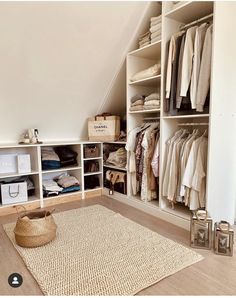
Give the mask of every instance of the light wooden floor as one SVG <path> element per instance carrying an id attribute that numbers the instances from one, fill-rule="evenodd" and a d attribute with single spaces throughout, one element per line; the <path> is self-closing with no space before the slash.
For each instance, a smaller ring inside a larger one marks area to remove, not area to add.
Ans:
<path id="1" fill-rule="evenodd" d="M 215 255 L 212 251 L 196 250 L 206 258 L 202 261 L 197 263 L 169 277 L 150 287 L 139 292 L 139 295 L 236 295 L 236 249 L 235 252 L 235 257 L 227 257 Z M 0 226 L 0 295 L 42 295 L 41 291 L 34 279 L 26 268 L 21 258 L 13 247 L 10 241 L 5 234 L 1 225 Z M 56 212 L 72 209 L 95 204 L 100 204 L 114 211 L 118 212 L 124 216 L 144 226 L 184 245 L 189 246 L 189 232 L 140 211 L 127 205 L 106 197 L 98 197 L 76 202 L 67 203 L 56 206 Z M 18 288 L 11 288 L 8 284 L 8 276 L 14 272 L 19 272 L 23 277 L 24 281 L 22 286 Z M 16 220 L 16 215 L 0 217 L 0 224 L 8 223 Z"/>

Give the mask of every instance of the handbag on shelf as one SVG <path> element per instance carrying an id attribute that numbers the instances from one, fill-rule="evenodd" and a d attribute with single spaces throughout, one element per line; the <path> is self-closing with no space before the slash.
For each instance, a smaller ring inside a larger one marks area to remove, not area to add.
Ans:
<path id="1" fill-rule="evenodd" d="M 109 181 L 110 186 L 109 188 L 112 194 L 113 194 L 114 190 L 115 191 L 125 194 L 127 193 L 126 173 L 124 172 L 111 170 L 107 170 L 109 171 L 106 171 L 106 180 Z"/>
<path id="2" fill-rule="evenodd" d="M 98 172 L 99 170 L 99 162 L 97 161 L 86 161 L 84 165 L 84 169 L 85 173 Z"/>

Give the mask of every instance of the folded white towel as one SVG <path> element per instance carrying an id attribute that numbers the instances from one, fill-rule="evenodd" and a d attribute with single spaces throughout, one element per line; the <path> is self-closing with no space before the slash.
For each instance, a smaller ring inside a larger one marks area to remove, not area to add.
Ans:
<path id="1" fill-rule="evenodd" d="M 160 30 L 161 28 L 161 24 L 157 24 L 157 25 L 150 27 L 150 32 L 153 33 L 156 31 Z"/>
<path id="2" fill-rule="evenodd" d="M 161 24 L 161 20 L 156 21 L 150 22 L 150 27 L 152 27 L 156 25 Z"/>
<path id="3" fill-rule="evenodd" d="M 150 44 L 150 41 L 146 42 L 142 44 L 139 44 L 139 48 L 142 48 Z"/>
<path id="4" fill-rule="evenodd" d="M 157 21 L 161 21 L 162 16 L 160 14 L 159 16 L 153 17 L 151 17 L 150 21 L 153 22 Z"/>
<path id="5" fill-rule="evenodd" d="M 143 43 L 149 41 L 151 39 L 148 37 L 143 38 L 145 39 L 139 40 L 139 43 Z"/>
<path id="6" fill-rule="evenodd" d="M 161 34 L 161 29 L 157 31 L 155 31 L 155 32 L 151 34 L 151 39 L 156 38 L 158 35 L 158 38 Z"/>
<path id="7" fill-rule="evenodd" d="M 160 94 L 158 93 L 152 93 L 146 97 L 145 98 L 145 103 L 146 101 L 155 100 L 160 100 Z"/>
<path id="8" fill-rule="evenodd" d="M 145 101 L 144 106 L 158 106 L 159 108 L 160 104 L 160 100 L 151 100 L 149 101 Z"/>
<path id="9" fill-rule="evenodd" d="M 147 78 L 160 74 L 161 66 L 160 64 L 156 64 L 152 66 L 135 74 L 131 77 L 130 81 L 135 81 Z"/>
<path id="10" fill-rule="evenodd" d="M 149 37 L 150 36 L 150 32 L 149 31 L 139 36 L 139 40 L 141 40 L 146 37 Z"/>
<path id="11" fill-rule="evenodd" d="M 160 35 L 156 37 L 152 39 L 151 38 L 151 43 L 154 43 L 161 40 L 161 35 Z"/>

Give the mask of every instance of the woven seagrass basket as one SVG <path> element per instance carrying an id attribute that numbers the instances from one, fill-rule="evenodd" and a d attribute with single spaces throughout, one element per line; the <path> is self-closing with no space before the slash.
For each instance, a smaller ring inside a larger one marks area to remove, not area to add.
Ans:
<path id="1" fill-rule="evenodd" d="M 29 212 L 25 211 L 23 215 L 18 215 L 18 219 L 14 230 L 16 243 L 20 246 L 30 248 L 42 246 L 48 243 L 53 240 L 56 236 L 56 232 L 57 226 L 54 221 L 52 214 L 53 211 L 49 211 L 43 210 L 45 211 Z"/>

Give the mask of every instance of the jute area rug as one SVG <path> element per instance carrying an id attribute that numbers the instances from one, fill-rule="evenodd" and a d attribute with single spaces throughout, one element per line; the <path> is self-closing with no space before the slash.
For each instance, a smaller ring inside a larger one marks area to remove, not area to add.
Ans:
<path id="1" fill-rule="evenodd" d="M 58 226 L 57 238 L 47 245 L 37 248 L 22 248 L 16 245 L 13 232 L 15 223 L 5 225 L 4 229 L 42 290 L 45 295 L 132 295 L 174 273 L 203 259 L 201 255 L 138 224 L 100 205 L 76 209 L 55 214 L 55 221 Z"/>

